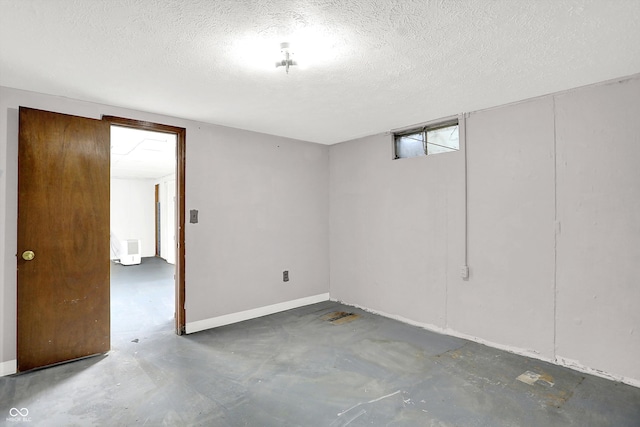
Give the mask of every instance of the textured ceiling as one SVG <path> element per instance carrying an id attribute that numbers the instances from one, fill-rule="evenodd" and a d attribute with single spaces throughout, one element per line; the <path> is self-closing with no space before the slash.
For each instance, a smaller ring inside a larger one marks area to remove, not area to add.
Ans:
<path id="1" fill-rule="evenodd" d="M 176 135 L 135 129 L 125 127 L 111 126 L 111 178 L 157 179 L 175 173 L 176 161 Z"/>
<path id="2" fill-rule="evenodd" d="M 243 0 L 0 0 L 0 85 L 131 108 L 322 143 L 330 144 L 463 112 L 476 110 L 640 72 L 640 0 Z M 273 65 L 280 57 L 279 42 L 290 41 L 301 67 L 293 67 L 289 74 Z"/>

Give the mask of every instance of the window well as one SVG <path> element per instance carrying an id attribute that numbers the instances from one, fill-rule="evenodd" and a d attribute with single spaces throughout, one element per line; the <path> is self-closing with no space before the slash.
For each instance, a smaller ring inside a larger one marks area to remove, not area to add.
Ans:
<path id="1" fill-rule="evenodd" d="M 397 159 L 424 156 L 449 152 L 459 151 L 459 141 L 458 122 L 456 121 L 411 130 L 406 132 L 394 134 L 394 158 Z"/>

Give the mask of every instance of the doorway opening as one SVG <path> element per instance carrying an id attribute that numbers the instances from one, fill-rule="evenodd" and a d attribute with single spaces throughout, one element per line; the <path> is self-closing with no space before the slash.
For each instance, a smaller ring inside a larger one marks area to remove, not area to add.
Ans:
<path id="1" fill-rule="evenodd" d="M 176 224 L 175 218 L 176 204 L 176 147 L 177 135 L 111 125 L 110 134 L 111 151 L 110 244 L 111 276 L 111 325 L 112 341 L 114 345 L 131 334 L 142 335 L 159 330 L 171 330 L 174 316 L 173 289 L 173 280 L 175 272 Z"/>
<path id="2" fill-rule="evenodd" d="M 184 221 L 185 129 L 169 126 L 109 116 L 104 116 L 103 120 L 111 122 L 111 279 L 112 333 L 116 339 L 119 333 L 130 334 L 136 331 L 141 334 L 155 330 L 168 330 L 172 322 L 176 333 L 180 335 L 185 332 L 184 287 Z"/>

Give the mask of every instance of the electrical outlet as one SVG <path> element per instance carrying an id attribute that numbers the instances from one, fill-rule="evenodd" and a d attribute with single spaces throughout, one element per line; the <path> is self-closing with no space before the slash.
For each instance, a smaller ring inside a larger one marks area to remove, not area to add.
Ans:
<path id="1" fill-rule="evenodd" d="M 468 279 L 469 277 L 469 267 L 465 265 L 462 265 L 460 269 L 460 275 L 462 279 Z"/>
<path id="2" fill-rule="evenodd" d="M 289 280 L 289 272 L 290 271 L 287 270 L 283 271 L 283 280 L 284 282 L 288 282 Z"/>

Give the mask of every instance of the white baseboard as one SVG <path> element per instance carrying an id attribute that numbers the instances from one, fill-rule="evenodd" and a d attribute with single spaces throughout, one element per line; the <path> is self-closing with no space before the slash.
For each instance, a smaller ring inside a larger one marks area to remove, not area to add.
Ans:
<path id="1" fill-rule="evenodd" d="M 612 374 L 582 365 L 580 362 L 564 358 L 556 355 L 555 358 L 546 357 L 534 350 L 526 349 L 500 344 L 469 335 L 447 328 L 443 328 L 433 325 L 414 321 L 398 315 L 393 315 L 380 311 L 338 300 L 332 298 L 331 300 L 346 305 L 358 308 L 368 312 L 392 319 L 438 333 L 464 339 L 482 344 L 497 349 L 547 362 L 553 364 L 565 367 L 581 372 L 623 383 L 640 388 L 640 380 L 623 376 Z"/>
<path id="2" fill-rule="evenodd" d="M 317 295 L 271 305 L 244 311 L 198 321 L 186 323 L 186 333 L 188 334 L 204 330 L 244 321 L 284 311 L 296 308 L 329 300 L 329 293 Z"/>
<path id="3" fill-rule="evenodd" d="M 0 362 L 0 377 L 15 374 L 17 371 L 17 360 L 8 360 L 10 361 Z"/>

